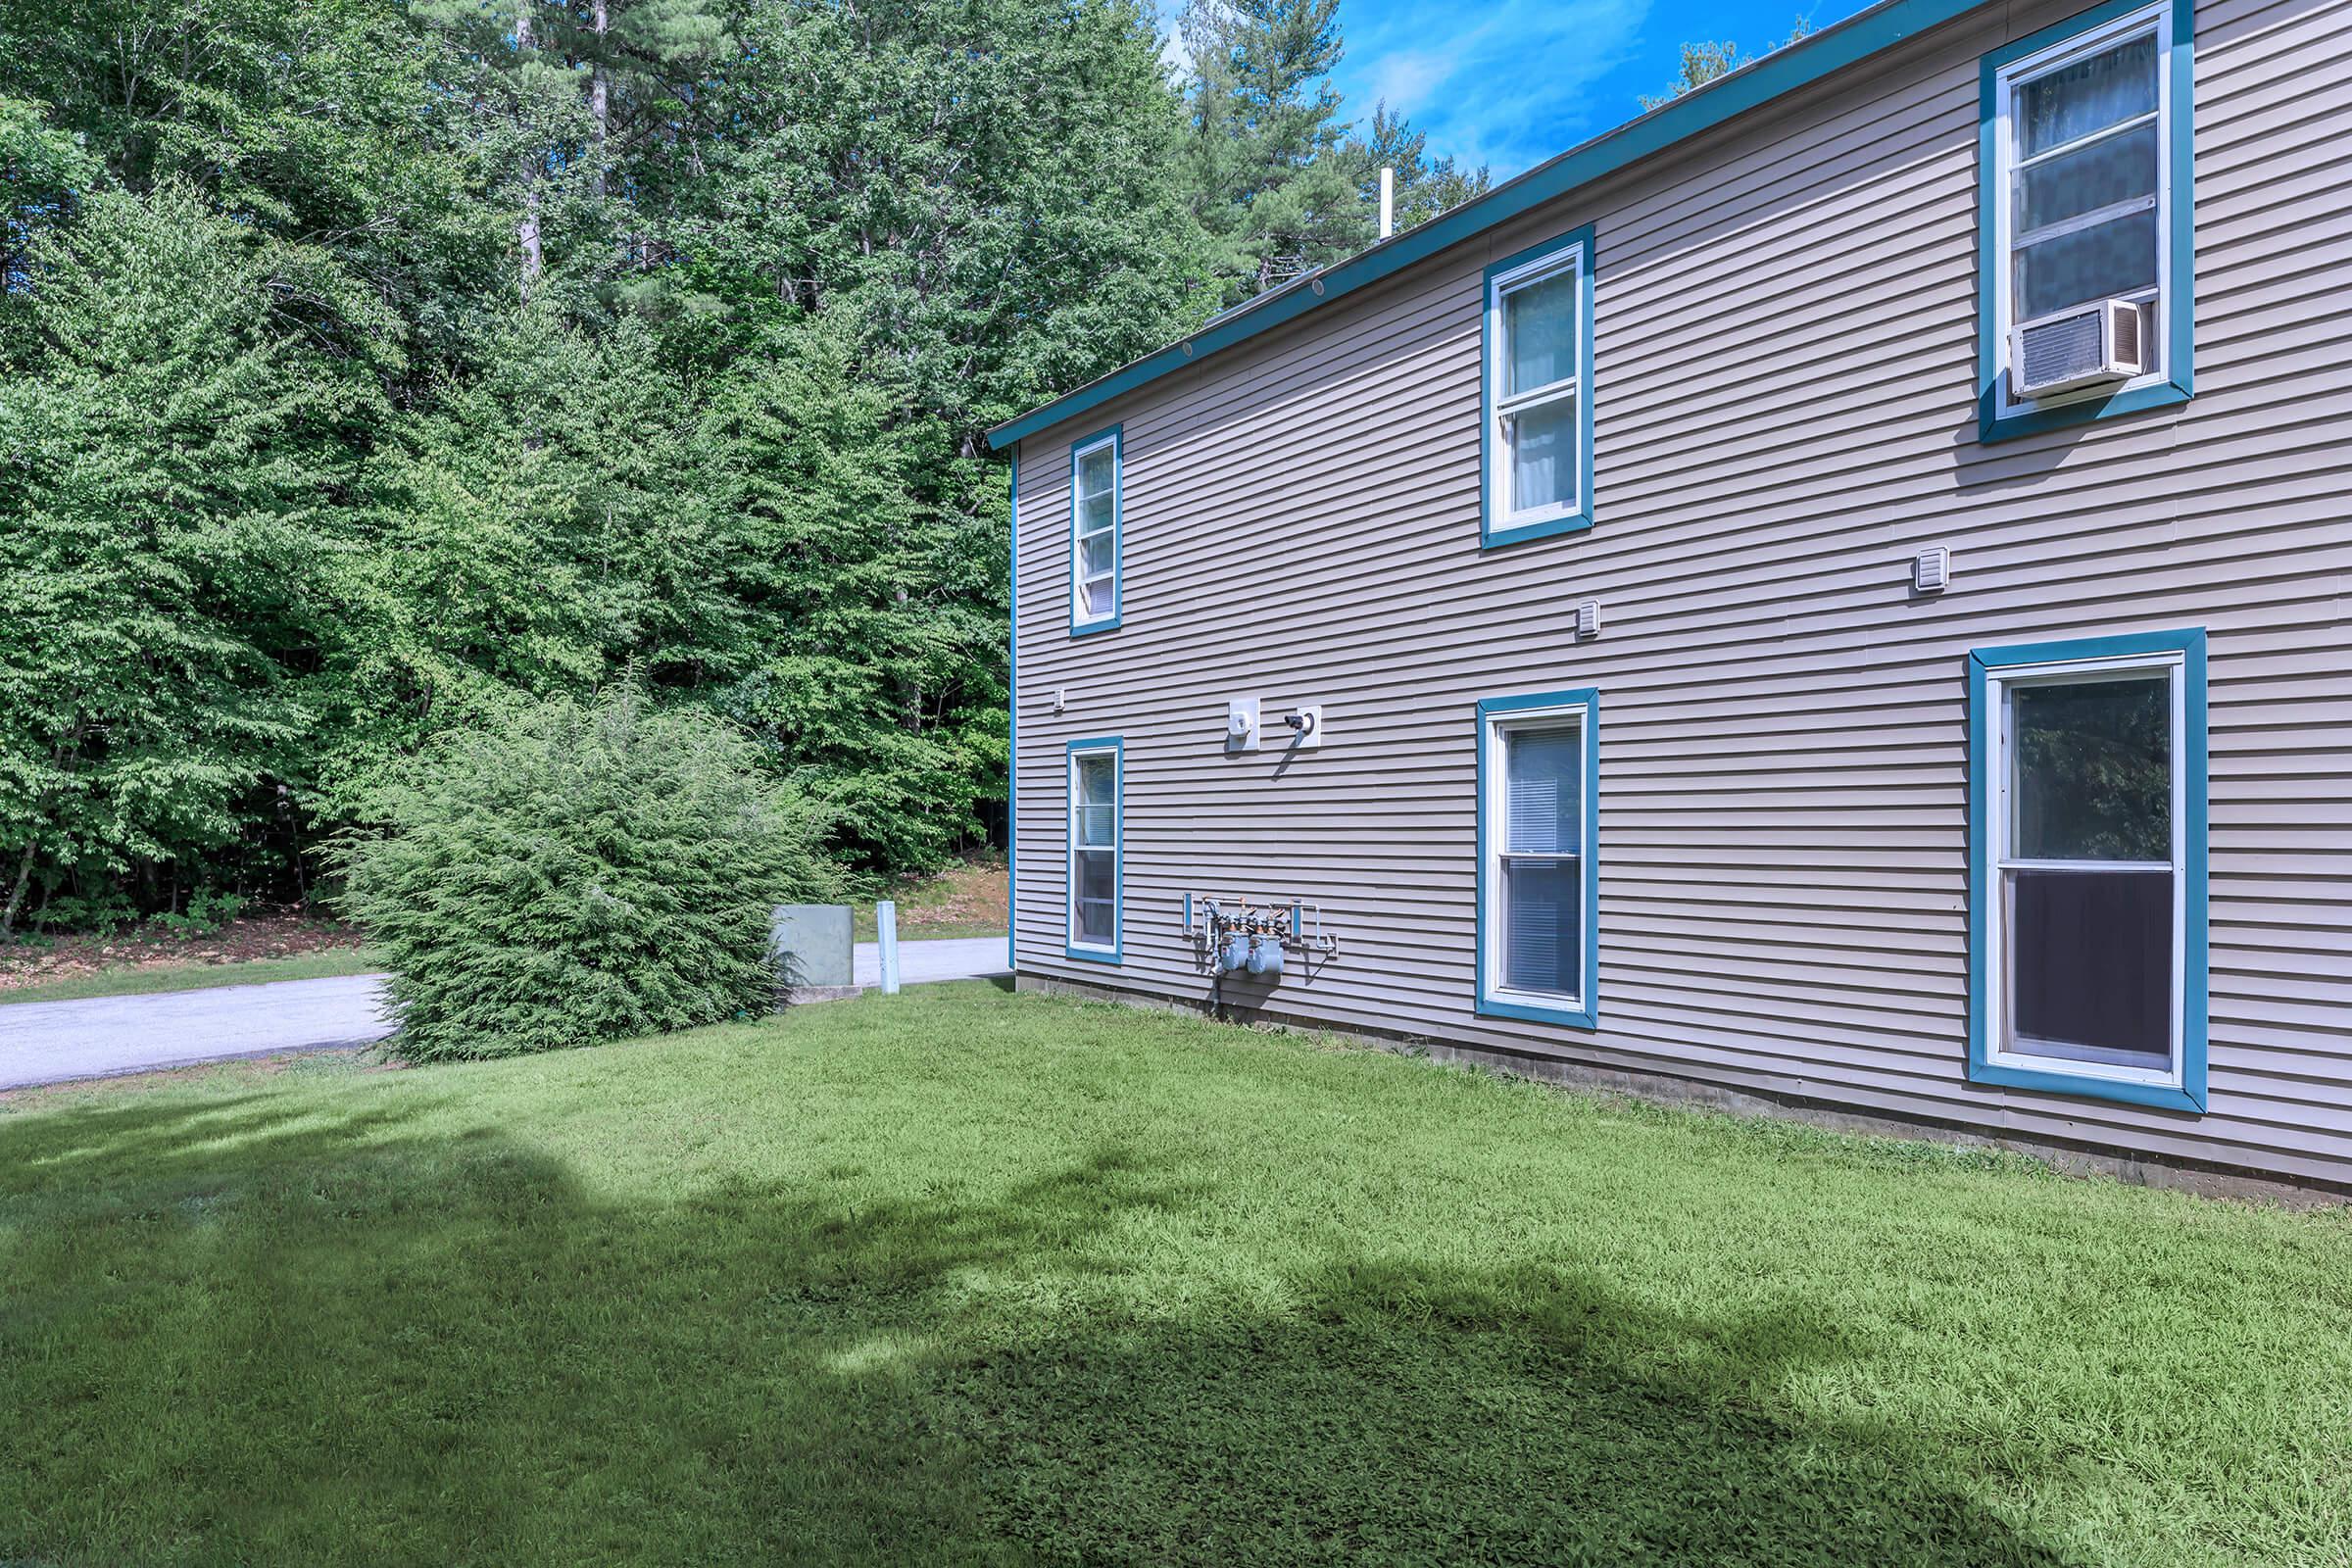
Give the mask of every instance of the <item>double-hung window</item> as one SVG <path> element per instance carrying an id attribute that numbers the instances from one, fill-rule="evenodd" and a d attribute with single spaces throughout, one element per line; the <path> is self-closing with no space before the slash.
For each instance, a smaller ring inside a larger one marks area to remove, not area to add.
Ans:
<path id="1" fill-rule="evenodd" d="M 1590 226 L 1520 253 L 1487 270 L 1484 330 L 1483 542 L 1490 546 L 1557 534 L 1591 525 L 1592 406 L 1592 232 Z"/>
<path id="2" fill-rule="evenodd" d="M 1121 612 L 1121 508 L 1122 457 L 1120 428 L 1115 426 L 1072 445 L 1071 630 L 1073 634 L 1110 629 L 1119 623 Z"/>
<path id="3" fill-rule="evenodd" d="M 2206 956 L 2206 735 L 2203 633 L 2187 632 L 1976 651 L 1971 657 L 1972 1076 L 1984 1081 L 2202 1110 L 2205 1102 Z"/>
<path id="4" fill-rule="evenodd" d="M 1984 245 L 1980 355 L 1982 434 L 1988 439 L 2077 419 L 2178 402 L 2189 395 L 2191 337 L 2189 5 L 2183 0 L 2108 6 L 1987 56 L 1984 66 L 1982 165 Z M 2064 377 L 2045 383 L 2060 390 L 2038 397 L 2022 395 L 2014 374 L 2020 327 L 2037 328 L 2038 341 L 2075 346 L 2101 341 L 2094 309 L 2111 300 L 2128 308 L 2129 336 L 2142 368 L 2137 376 L 2072 387 Z"/>
<path id="5" fill-rule="evenodd" d="M 1070 956 L 1107 962 L 1119 962 L 1122 949 L 1123 745 L 1116 737 L 1070 742 L 1067 748 L 1068 836 L 1066 951 Z"/>
<path id="6" fill-rule="evenodd" d="M 1595 815 L 1597 693 L 1591 689 L 1484 700 L 1478 705 L 1479 875 L 1477 1011 L 1592 1028 L 1594 1018 L 1596 839 Z"/>

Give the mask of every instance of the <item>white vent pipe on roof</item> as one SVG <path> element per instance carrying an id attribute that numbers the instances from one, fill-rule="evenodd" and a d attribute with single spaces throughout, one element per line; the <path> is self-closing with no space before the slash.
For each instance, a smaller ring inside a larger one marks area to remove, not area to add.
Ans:
<path id="1" fill-rule="evenodd" d="M 1380 172 L 1380 196 L 1379 236 L 1384 240 L 1392 236 L 1395 228 L 1394 201 L 1395 179 L 1395 171 L 1393 167 L 1383 167 Z"/>

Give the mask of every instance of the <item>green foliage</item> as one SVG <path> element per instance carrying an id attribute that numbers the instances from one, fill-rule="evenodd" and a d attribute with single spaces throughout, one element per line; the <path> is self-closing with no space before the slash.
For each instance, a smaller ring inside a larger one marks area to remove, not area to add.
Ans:
<path id="1" fill-rule="evenodd" d="M 29 282 L 30 250 L 38 234 L 70 215 L 74 202 L 96 180 L 100 166 L 74 137 L 51 125 L 41 105 L 0 94 L 0 310 L 6 310 L 9 296 L 21 294 Z"/>
<path id="2" fill-rule="evenodd" d="M 1208 265 L 1222 305 L 1230 305 L 1348 256 L 1377 239 L 1379 170 L 1396 170 L 1396 222 L 1402 231 L 1488 190 L 1488 169 L 1458 170 L 1451 158 L 1429 159 L 1425 136 L 1380 102 L 1360 137 L 1352 134 L 1330 77 L 1344 54 L 1338 0 L 1189 0 L 1177 28 L 1191 70 L 1184 172 L 1195 212 L 1209 244 Z"/>
<path id="3" fill-rule="evenodd" d="M 986 742 L 1002 732 L 1003 684 L 973 682 L 966 672 L 989 667 L 1003 631 L 998 592 L 1007 566 L 1002 535 L 921 497 L 922 452 L 917 435 L 892 423 L 899 389 L 877 377 L 861 379 L 849 328 L 835 319 L 779 334 L 717 393 L 703 427 L 703 449 L 719 457 L 713 509 L 734 523 L 725 568 L 731 602 L 757 607 L 778 631 L 716 696 L 721 708 L 764 741 L 815 797 L 832 805 L 843 837 L 868 864 L 928 866 L 979 832 L 972 808 L 1002 773 L 1004 756 Z"/>
<path id="4" fill-rule="evenodd" d="M 147 194 L 173 180 L 199 191 L 210 208 L 273 238 L 314 244 L 347 292 L 358 287 L 415 330 L 454 344 L 463 332 L 467 274 L 482 264 L 494 233 L 469 196 L 466 99 L 448 90 L 438 50 L 412 26 L 396 0 L 12 0 L 0 9 L 0 92 L 45 105 L 48 124 L 69 134 L 124 189 Z"/>
<path id="5" fill-rule="evenodd" d="M 479 345 L 485 364 L 437 385 L 427 406 L 392 429 L 365 479 L 370 506 L 351 519 L 355 546 L 332 580 L 345 611 L 332 659 L 317 683 L 322 721 L 320 797 L 336 818 L 366 814 L 369 791 L 440 728 L 485 724 L 519 701 L 597 688 L 632 663 L 661 683 L 693 689 L 723 661 L 747 657 L 736 645 L 766 633 L 724 597 L 730 543 L 710 509 L 694 392 L 662 364 L 652 330 L 633 318 L 593 333 L 537 305 L 492 320 Z"/>
<path id="6" fill-rule="evenodd" d="M 401 782 L 382 791 L 383 829 L 347 840 L 350 913 L 367 926 L 392 968 L 402 1026 L 392 1048 L 410 1061 L 506 1055 L 678 1028 L 768 1007 L 776 982 L 766 955 L 771 906 L 830 896 L 837 876 L 818 850 L 822 816 L 792 789 L 761 776 L 753 748 L 706 715 L 656 710 L 628 690 L 590 705 L 563 697 L 512 713 L 492 728 L 444 734 Z"/>
<path id="7" fill-rule="evenodd" d="M 40 104 L 0 95 L 0 179 L 6 182 L 7 210 L 13 214 L 55 205 L 86 188 L 96 177 L 100 166 L 74 138 L 50 125 Z"/>
<path id="8" fill-rule="evenodd" d="M 345 316 L 307 257 L 210 213 L 190 187 L 169 181 L 148 198 L 102 190 L 76 224 L 48 233 L 32 254 L 42 281 L 20 316 L 15 357 L 27 368 L 0 386 L 0 938 L 8 933 L 37 871 L 48 889 L 72 875 L 154 879 L 157 863 L 231 844 L 261 781 L 289 771 L 310 718 L 284 669 L 283 655 L 316 641 L 316 609 L 302 590 L 322 508 L 349 472 L 345 431 L 369 409 L 373 388 L 353 370 L 371 352 L 372 319 Z"/>
<path id="9" fill-rule="evenodd" d="M 1384 102 L 1377 104 L 1363 139 L 1349 138 L 1343 153 L 1352 163 L 1359 199 L 1378 211 L 1380 170 L 1394 169 L 1394 220 L 1399 233 L 1487 192 L 1492 182 L 1489 168 L 1483 164 L 1474 170 L 1460 170 L 1451 157 L 1429 158 L 1426 135 L 1414 129 L 1402 115 L 1392 113 Z"/>
<path id="10" fill-rule="evenodd" d="M 1341 47 L 1336 0 L 1252 0 L 1187 19 L 1196 71 L 1172 77 L 1152 7 L 1116 0 L 11 0 L 0 28 L 0 931 L 180 914 L 202 893 L 307 898 L 322 841 L 362 820 L 437 736 L 634 673 L 661 706 L 719 714 L 747 730 L 766 770 L 827 807 L 831 848 L 865 875 L 917 873 L 990 837 L 1005 801 L 1006 478 L 985 430 L 1196 327 L 1213 309 L 1370 242 L 1379 166 L 1395 165 L 1407 225 L 1484 188 L 1384 107 L 1354 135 L 1329 80 Z"/>
<path id="11" fill-rule="evenodd" d="M 236 894 L 199 892 L 188 899 L 185 910 L 168 910 L 150 917 L 146 925 L 155 932 L 175 937 L 200 936 L 220 931 L 242 911 L 248 901 Z"/>
<path id="12" fill-rule="evenodd" d="M 766 128 L 761 136 L 702 148 L 710 176 L 678 190 L 673 244 L 721 271 L 757 275 L 768 293 L 817 315 L 843 314 L 899 399 L 899 421 L 928 426 L 925 488 L 959 514 L 1003 517 L 1002 468 L 974 471 L 980 432 L 1045 398 L 1157 347 L 1205 313 L 1192 289 L 1200 242 L 1172 165 L 1182 128 L 1180 100 L 1165 80 L 1150 20 L 1131 0 L 883 0 L 848 8 L 820 0 L 746 0 L 735 25 L 746 56 L 712 91 L 713 115 Z"/>
<path id="13" fill-rule="evenodd" d="M 1640 102 L 1644 110 L 1654 110 L 1747 64 L 1749 60 L 1734 42 L 1716 40 L 1684 43 L 1681 48 L 1681 61 L 1677 78 L 1664 92 L 1657 94 L 1640 94 Z"/>
<path id="14" fill-rule="evenodd" d="M 645 253 L 645 220 L 659 211 L 668 182 L 696 164 L 695 149 L 715 124 L 702 110 L 711 74 L 741 62 L 710 0 L 589 0 L 586 5 L 551 4 L 544 0 L 412 0 L 409 13 L 450 51 L 466 87 L 476 169 L 514 244 L 514 285 L 518 298 L 582 298 Z M 635 201 L 612 199 L 616 176 Z"/>
<path id="15" fill-rule="evenodd" d="M 1180 29 L 1195 74 L 1189 145 L 1197 214 L 1213 244 L 1212 267 L 1225 285 L 1225 304 L 1240 300 L 1360 249 L 1377 237 L 1377 208 L 1367 207 L 1341 148 L 1348 124 L 1339 118 L 1340 98 L 1329 78 L 1344 52 L 1335 0 L 1190 0 Z"/>
<path id="16" fill-rule="evenodd" d="M 812 0 L 27 0 L 0 11 L 0 928 L 172 913 L 204 890 L 299 895 L 317 843 L 354 820 L 436 735 L 636 670 L 664 702 L 736 715 L 757 734 L 763 767 L 834 805 L 839 847 L 881 872 L 916 871 L 985 836 L 1004 797 L 1004 476 L 981 441 L 986 426 L 1159 343 L 1202 315 L 1198 232 L 1172 166 L 1182 119 L 1149 18 L 1129 0 L 917 0 L 847 10 Z"/>

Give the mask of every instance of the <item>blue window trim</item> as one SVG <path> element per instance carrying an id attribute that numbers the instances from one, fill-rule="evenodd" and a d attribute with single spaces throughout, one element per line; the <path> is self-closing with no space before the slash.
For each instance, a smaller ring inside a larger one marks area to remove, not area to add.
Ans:
<path id="1" fill-rule="evenodd" d="M 2048 408 L 2000 415 L 1998 391 L 2003 369 L 1997 320 L 2004 259 L 1995 255 L 1998 202 L 1999 73 L 2007 65 L 2151 6 L 2149 0 L 2112 0 L 1986 54 L 1981 62 L 1979 202 L 1978 369 L 1979 441 L 1987 443 L 2184 403 L 2193 395 L 2194 254 L 2193 145 L 2193 0 L 2167 0 L 2171 27 L 2168 141 L 2170 223 L 2168 295 L 2163 299 L 2165 380 Z"/>
<path id="2" fill-rule="evenodd" d="M 1479 700 L 1475 711 L 1477 755 L 1475 1011 L 1480 1015 L 1547 1022 L 1587 1030 L 1597 1028 L 1598 836 L 1597 801 L 1599 731 L 1599 693 L 1591 687 Z M 1585 771 L 1582 820 L 1585 826 L 1584 868 L 1584 943 L 1580 1006 L 1548 1005 L 1492 997 L 1488 987 L 1489 840 L 1488 807 L 1493 779 L 1490 740 L 1494 718 L 1532 710 L 1581 710 L 1584 734 Z"/>
<path id="3" fill-rule="evenodd" d="M 1115 423 L 1070 443 L 1070 517 L 1069 630 L 1072 637 L 1117 629 L 1123 616 L 1123 490 L 1124 484 L 1123 426 Z M 1112 497 L 1113 505 L 1112 534 L 1113 542 L 1112 610 L 1108 617 L 1081 620 L 1078 614 L 1078 464 L 1082 453 L 1107 439 L 1111 445 L 1113 471 Z"/>
<path id="4" fill-rule="evenodd" d="M 1593 225 L 1588 224 L 1492 263 L 1483 272 L 1481 302 L 1480 492 L 1482 548 L 1493 548 L 1590 529 L 1593 519 L 1592 483 L 1593 460 L 1592 335 L 1595 236 Z M 1582 247 L 1577 269 L 1579 286 L 1578 334 L 1579 511 L 1513 527 L 1504 525 L 1496 514 L 1494 488 L 1494 393 L 1496 350 L 1493 303 L 1495 278 L 1575 247 Z"/>
<path id="5" fill-rule="evenodd" d="M 1009 459 L 1008 491 L 1009 543 L 1008 567 L 1007 810 L 1006 823 L 1007 915 L 1006 968 L 1017 973 L 1017 903 L 1018 628 L 1019 601 L 1018 555 L 1019 452 L 1016 446 Z"/>
<path id="6" fill-rule="evenodd" d="M 1066 744 L 1064 766 L 1065 822 L 1064 880 L 1065 955 L 1070 958 L 1084 961 L 1116 964 L 1123 960 L 1125 834 L 1124 829 L 1125 773 L 1122 737 L 1113 736 L 1072 740 Z M 1070 886 L 1075 806 L 1072 760 L 1078 753 L 1110 751 L 1114 760 L 1114 817 L 1116 840 L 1114 848 L 1114 937 L 1109 951 L 1079 945 L 1074 942 L 1074 888 Z"/>
<path id="7" fill-rule="evenodd" d="M 2208 1105 L 2207 1074 L 2209 993 L 2207 648 L 2202 627 L 2183 630 L 1976 649 L 1968 657 L 1969 950 L 1970 954 L 1969 1078 L 1975 1082 L 2203 1113 Z M 2183 938 L 2181 1083 L 2178 1088 L 2102 1079 L 2062 1071 L 1995 1064 L 1989 1057 L 1995 1012 L 1990 993 L 1994 855 L 1989 841 L 1993 706 L 1989 673 L 2000 668 L 2074 661 L 2175 655 L 2181 659 L 2183 732 L 2177 738 L 2185 806 L 2183 841 Z"/>

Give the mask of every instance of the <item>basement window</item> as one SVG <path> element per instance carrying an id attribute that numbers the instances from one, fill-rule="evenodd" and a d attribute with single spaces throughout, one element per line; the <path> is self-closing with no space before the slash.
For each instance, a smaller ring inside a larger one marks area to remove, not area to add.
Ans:
<path id="1" fill-rule="evenodd" d="M 1072 446 L 1071 632 L 1075 634 L 1111 629 L 1119 624 L 1121 612 L 1120 567 L 1122 548 L 1121 519 L 1122 452 L 1120 428 L 1115 426 Z"/>
<path id="2" fill-rule="evenodd" d="M 1478 705 L 1479 877 L 1477 1009 L 1479 1013 L 1593 1027 L 1596 890 L 1595 760 L 1597 694 L 1590 689 L 1485 700 Z"/>
<path id="3" fill-rule="evenodd" d="M 2202 1110 L 2205 1097 L 2205 705 L 2202 632 L 1982 650 L 1972 656 L 1973 1002 L 1971 1076 L 1986 1081 Z"/>
<path id="4" fill-rule="evenodd" d="M 1122 955 L 1123 743 L 1117 737 L 1071 742 L 1067 749 L 1068 789 L 1067 955 L 1072 957 L 1118 963 Z"/>

